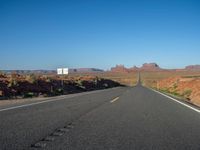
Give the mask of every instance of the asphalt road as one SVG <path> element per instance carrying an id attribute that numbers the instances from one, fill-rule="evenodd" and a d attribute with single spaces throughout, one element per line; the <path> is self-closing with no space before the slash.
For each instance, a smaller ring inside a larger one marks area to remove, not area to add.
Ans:
<path id="1" fill-rule="evenodd" d="M 137 86 L 132 88 L 128 87 L 122 87 L 94 92 L 79 94 L 67 97 L 57 98 L 37 104 L 32 103 L 31 105 L 26 103 L 23 107 L 15 106 L 8 106 L 8 108 L 0 108 L 0 150 L 44 149 L 51 150 L 138 150 L 146 150 L 150 149 L 167 150 L 200 150 L 200 113 L 182 105 L 168 98 L 138 84 Z"/>

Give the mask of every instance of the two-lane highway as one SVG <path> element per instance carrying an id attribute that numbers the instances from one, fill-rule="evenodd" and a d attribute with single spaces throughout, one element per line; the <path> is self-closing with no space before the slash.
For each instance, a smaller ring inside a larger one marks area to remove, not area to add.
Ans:
<path id="1" fill-rule="evenodd" d="M 200 113 L 199 113 L 164 96 L 142 86 L 139 83 L 137 86 L 132 88 L 126 87 L 117 88 L 94 92 L 56 101 L 52 101 L 35 105 L 8 110 L 0 111 L 0 133 L 0 149 L 4 150 L 21 149 L 33 149 L 70 150 L 121 150 L 146 149 L 187 150 L 189 149 L 200 150 Z"/>
<path id="2" fill-rule="evenodd" d="M 72 122 L 88 112 L 100 106 L 105 103 L 109 102 L 116 97 L 121 95 L 126 89 L 122 87 L 117 88 L 92 92 L 83 93 L 64 99 L 66 98 L 59 99 L 59 98 L 47 101 L 43 101 L 42 103 L 31 103 L 30 105 L 26 103 L 23 107 L 15 106 L 0 109 L 0 150 L 13 150 L 17 149 L 20 150 L 29 148 L 33 144 L 44 137 L 48 136 L 50 134 L 56 129 L 61 128 L 67 124 Z"/>

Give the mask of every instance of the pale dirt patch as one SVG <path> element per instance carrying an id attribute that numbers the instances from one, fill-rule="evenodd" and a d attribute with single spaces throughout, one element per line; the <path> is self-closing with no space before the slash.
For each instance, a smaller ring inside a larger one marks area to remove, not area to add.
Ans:
<path id="1" fill-rule="evenodd" d="M 4 100 L 0 100 L 0 106 L 3 106 L 17 104 L 21 104 L 27 102 L 32 102 L 46 100 L 51 98 L 47 97 L 49 98 L 45 97 L 37 97 L 39 98 L 34 98 L 20 99 L 16 99 Z"/>

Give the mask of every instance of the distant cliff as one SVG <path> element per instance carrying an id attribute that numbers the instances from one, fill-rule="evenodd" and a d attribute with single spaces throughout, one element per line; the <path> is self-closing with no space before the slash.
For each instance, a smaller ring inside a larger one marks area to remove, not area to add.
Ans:
<path id="1" fill-rule="evenodd" d="M 111 72 L 126 72 L 126 73 L 134 71 L 155 71 L 162 70 L 164 69 L 160 68 L 158 64 L 154 63 L 144 63 L 140 68 L 136 66 L 130 67 L 132 68 L 127 68 L 123 65 L 116 65 L 116 66 L 111 68 Z"/>
<path id="2" fill-rule="evenodd" d="M 124 72 L 128 73 L 129 71 L 130 70 L 125 67 L 123 66 L 125 65 L 116 65 L 116 66 L 111 68 L 111 71 L 114 72 Z"/>
<path id="3" fill-rule="evenodd" d="M 151 71 L 162 70 L 159 66 L 158 64 L 154 63 L 144 63 L 142 67 L 141 66 L 140 70 L 147 70 Z"/>
<path id="4" fill-rule="evenodd" d="M 185 68 L 169 69 L 164 69 L 160 67 L 157 63 L 145 63 L 140 67 L 134 66 L 130 68 L 127 68 L 123 65 L 116 65 L 116 66 L 111 68 L 111 72 L 125 72 L 127 73 L 137 71 L 200 71 L 200 65 L 190 65 L 185 67 Z"/>
<path id="5" fill-rule="evenodd" d="M 197 70 L 200 70 L 200 65 L 188 65 L 190 66 L 186 66 L 185 69 L 188 70 L 195 70 L 193 71 Z"/>

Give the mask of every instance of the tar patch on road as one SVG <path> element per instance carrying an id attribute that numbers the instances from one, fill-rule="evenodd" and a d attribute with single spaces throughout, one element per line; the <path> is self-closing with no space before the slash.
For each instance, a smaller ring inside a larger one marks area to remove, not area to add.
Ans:
<path id="1" fill-rule="evenodd" d="M 49 143 L 54 141 L 57 138 L 64 135 L 66 133 L 75 126 L 73 125 L 75 124 L 70 123 L 69 124 L 65 126 L 62 128 L 60 128 L 56 130 L 48 136 L 39 141 L 34 144 L 31 145 L 31 149 L 33 150 L 42 149 L 46 147 Z"/>

